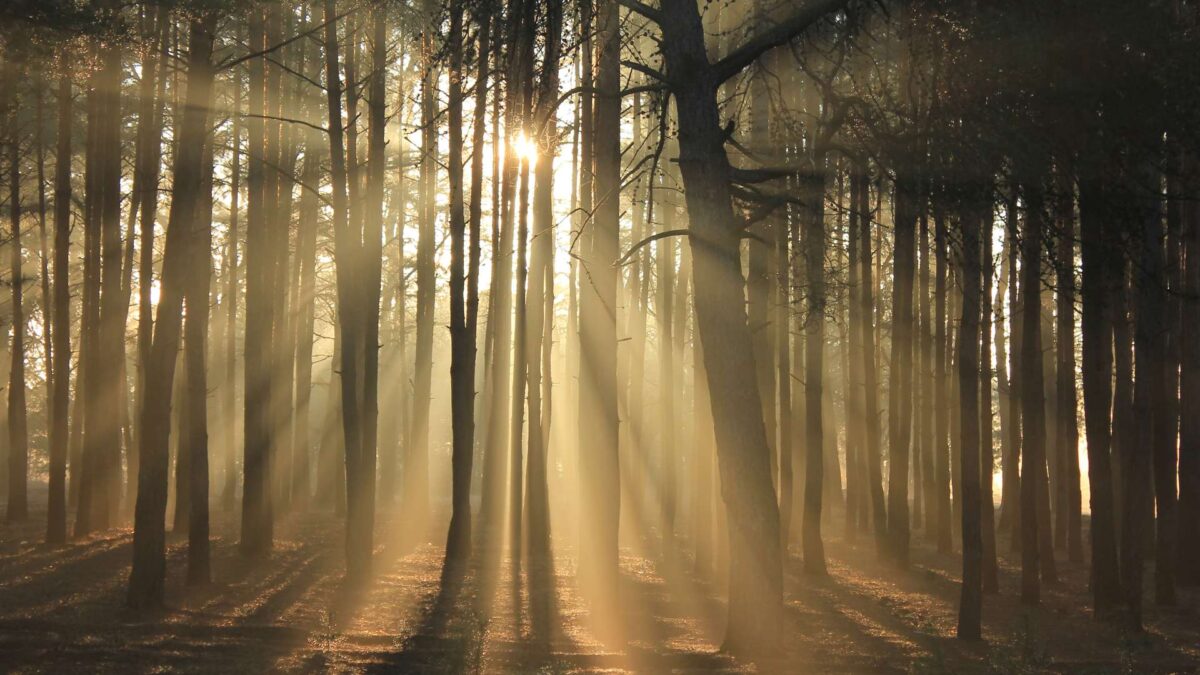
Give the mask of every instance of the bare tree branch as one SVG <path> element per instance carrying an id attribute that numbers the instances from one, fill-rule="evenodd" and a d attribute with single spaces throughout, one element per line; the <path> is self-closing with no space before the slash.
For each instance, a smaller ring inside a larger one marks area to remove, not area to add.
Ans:
<path id="1" fill-rule="evenodd" d="M 738 74 L 770 49 L 786 44 L 817 22 L 847 6 L 850 0 L 811 0 L 805 6 L 798 10 L 791 16 L 757 34 L 744 44 L 731 51 L 728 55 L 713 65 L 713 71 L 719 84 Z"/>

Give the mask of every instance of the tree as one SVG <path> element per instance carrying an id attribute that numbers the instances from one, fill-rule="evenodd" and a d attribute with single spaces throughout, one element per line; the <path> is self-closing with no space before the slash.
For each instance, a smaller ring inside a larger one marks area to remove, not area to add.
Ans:
<path id="1" fill-rule="evenodd" d="M 666 0 L 658 10 L 638 5 L 637 11 L 660 25 L 666 81 L 677 102 L 681 172 L 690 221 L 697 330 L 705 355 L 723 489 L 730 520 L 730 605 L 725 647 L 734 652 L 774 647 L 782 606 L 782 579 L 778 508 L 771 483 L 769 451 L 754 374 L 751 337 L 742 307 L 738 242 L 740 224 L 732 210 L 731 181 L 733 174 L 724 146 L 725 136 L 718 118 L 716 87 L 752 63 L 771 47 L 783 44 L 844 4 L 833 0 L 808 4 L 712 64 L 705 52 L 702 25 L 696 4 L 683 0 Z M 602 91 L 616 89 L 601 82 Z"/>
<path id="2" fill-rule="evenodd" d="M 21 224 L 22 207 L 20 185 L 21 181 L 19 127 L 17 121 L 16 64 L 10 62 L 6 67 L 10 93 L 8 119 L 10 239 L 10 279 L 13 329 L 12 334 L 11 363 L 8 386 L 8 496 L 5 521 L 16 522 L 28 518 L 28 503 L 27 486 L 29 466 L 29 455 L 25 395 L 25 351 L 24 340 L 26 328 L 22 301 L 24 280 L 22 270 Z"/>
<path id="3" fill-rule="evenodd" d="M 1111 415 L 1113 358 L 1112 353 L 1112 309 L 1110 305 L 1112 294 L 1108 287 L 1114 285 L 1106 271 L 1120 266 L 1112 263 L 1118 256 L 1103 214 L 1106 210 L 1102 185 L 1093 176 L 1084 176 L 1080 185 L 1080 218 L 1082 250 L 1082 341 L 1084 409 L 1087 435 L 1088 475 L 1090 489 L 1092 586 L 1093 604 L 1096 616 L 1106 616 L 1116 608 L 1121 597 L 1115 530 L 1114 496 L 1110 454 L 1112 427 Z"/>
<path id="4" fill-rule="evenodd" d="M 976 640 L 981 638 L 982 606 L 983 546 L 980 471 L 979 353 L 981 288 L 980 231 L 991 206 L 983 196 L 987 193 L 978 185 L 970 185 L 982 194 L 968 196 L 974 203 L 969 204 L 962 215 L 962 288 L 961 319 L 957 359 L 961 416 L 962 522 L 962 585 L 957 630 L 958 639 Z"/>
<path id="5" fill-rule="evenodd" d="M 167 499 L 168 444 L 170 429 L 171 394 L 181 329 L 182 310 L 189 268 L 185 261 L 195 250 L 191 249 L 201 203 L 211 202 L 210 195 L 202 195 L 204 148 L 207 133 L 207 112 L 210 108 L 213 71 L 211 61 L 216 15 L 209 11 L 190 21 L 186 104 L 180 128 L 180 151 L 176 153 L 172 175 L 176 185 L 180 186 L 171 202 L 164 253 L 163 273 L 150 360 L 146 371 L 147 399 L 139 419 L 139 437 L 143 439 L 134 527 L 134 555 L 127 596 L 127 604 L 134 609 L 157 608 L 163 605 L 166 568 L 164 522 Z"/>
<path id="6" fill-rule="evenodd" d="M 590 281 L 581 283 L 580 310 L 580 341 L 592 357 L 581 361 L 579 392 L 581 495 L 587 507 L 586 531 L 581 534 L 581 575 L 593 581 L 599 598 L 616 592 L 617 543 L 620 503 L 616 366 L 617 346 L 615 315 L 618 277 L 612 263 L 617 259 L 619 234 L 620 138 L 620 30 L 617 0 L 600 0 L 597 6 L 595 97 L 592 115 L 593 132 L 592 217 L 581 258 L 583 276 Z"/>
<path id="7" fill-rule="evenodd" d="M 247 183 L 248 194 L 246 218 L 246 320 L 244 349 L 247 354 L 269 354 L 273 309 L 270 297 L 270 234 L 267 218 L 268 200 L 274 200 L 273 182 L 268 182 L 268 136 L 264 116 L 267 110 L 266 95 L 265 58 L 252 58 L 249 62 L 249 85 L 247 131 L 248 138 L 247 151 L 248 162 Z M 245 556 L 264 556 L 273 545 L 274 520 L 270 487 L 272 472 L 270 457 L 271 438 L 269 410 L 271 399 L 270 359 L 265 358 L 246 358 L 244 372 L 244 428 L 243 491 L 240 550 Z M 249 15 L 249 49 L 262 50 L 267 46 L 263 12 L 255 9 Z"/>
<path id="8" fill-rule="evenodd" d="M 67 510 L 66 477 L 69 429 L 70 367 L 70 297 L 69 282 L 71 174 L 72 142 L 72 112 L 71 79 L 63 75 L 58 82 L 58 111 L 57 144 L 54 189 L 54 265 L 53 336 L 52 350 L 54 365 L 50 436 L 50 465 L 47 516 L 47 544 L 65 543 L 67 530 L 66 520 Z"/>
<path id="9" fill-rule="evenodd" d="M 1022 441 L 1020 529 L 1021 533 L 1022 575 L 1021 598 L 1023 603 L 1037 605 L 1040 601 L 1040 567 L 1039 530 L 1048 527 L 1049 523 L 1039 521 L 1038 496 L 1046 482 L 1044 450 L 1044 392 L 1041 362 L 1041 335 L 1039 314 L 1041 287 L 1041 248 L 1044 201 L 1039 172 L 1033 168 L 1026 175 L 1030 177 L 1023 183 L 1026 211 L 1025 225 L 1021 247 L 1022 340 L 1021 345 L 1022 390 L 1021 394 L 1023 433 Z"/>

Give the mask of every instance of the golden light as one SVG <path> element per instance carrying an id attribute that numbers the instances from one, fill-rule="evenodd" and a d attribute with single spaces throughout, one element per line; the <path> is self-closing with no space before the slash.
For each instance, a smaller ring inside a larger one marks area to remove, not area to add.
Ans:
<path id="1" fill-rule="evenodd" d="M 510 148 L 520 159 L 528 162 L 532 166 L 536 164 L 537 158 L 537 143 L 523 132 L 521 132 L 515 138 L 510 141 Z"/>

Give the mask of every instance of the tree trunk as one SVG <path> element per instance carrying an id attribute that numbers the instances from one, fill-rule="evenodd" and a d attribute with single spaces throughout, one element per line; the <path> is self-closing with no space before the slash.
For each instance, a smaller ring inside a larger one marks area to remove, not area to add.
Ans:
<path id="1" fill-rule="evenodd" d="M 210 139 L 203 145 L 201 191 L 205 198 L 197 200 L 195 220 L 189 238 L 189 261 L 184 293 L 187 309 L 184 329 L 186 381 L 185 406 L 186 429 L 182 429 L 178 452 L 191 456 L 188 479 L 191 500 L 189 513 L 187 582 L 189 586 L 206 586 L 211 580 L 209 529 L 209 463 L 208 459 L 206 338 L 208 333 L 211 277 L 212 201 L 208 196 L 212 194 L 212 143 Z"/>
<path id="2" fill-rule="evenodd" d="M 54 196 L 54 220 L 55 230 L 54 251 L 53 342 L 52 347 L 54 372 L 51 411 L 52 416 L 49 430 L 50 460 L 47 534 L 46 538 L 49 545 L 65 543 L 67 530 L 66 517 L 67 511 L 66 476 L 69 440 L 70 373 L 71 350 L 70 345 L 70 239 L 72 128 L 71 79 L 65 76 L 60 78 L 58 86 L 58 117 Z"/>
<path id="3" fill-rule="evenodd" d="M 889 557 L 899 567 L 907 567 L 909 559 L 908 465 L 911 428 L 912 363 L 913 289 L 915 266 L 915 242 L 918 213 L 916 201 L 919 189 L 911 177 L 902 175 L 896 178 L 894 273 L 893 278 L 893 321 L 890 382 L 894 405 L 889 411 L 889 456 L 888 523 Z"/>
<path id="4" fill-rule="evenodd" d="M 1034 170 L 1031 179 L 1024 184 L 1024 195 L 1027 210 L 1022 242 L 1022 275 L 1021 284 L 1022 306 L 1022 344 L 1021 349 L 1022 387 L 1023 455 L 1021 465 L 1021 528 L 1022 578 L 1021 597 L 1024 604 L 1034 605 L 1040 602 L 1039 568 L 1040 564 L 1039 531 L 1049 527 L 1049 522 L 1040 522 L 1039 494 L 1045 490 L 1046 479 L 1044 449 L 1044 395 L 1040 315 L 1041 281 L 1041 252 L 1044 196 L 1040 185 L 1041 175 Z"/>
<path id="5" fill-rule="evenodd" d="M 937 549 L 939 553 L 950 553 L 952 549 L 952 527 L 950 459 L 950 421 L 951 407 L 947 390 L 949 379 L 947 371 L 949 344 L 947 302 L 947 282 L 949 262 L 947 254 L 947 231 L 944 214 L 939 211 L 935 215 L 935 253 L 937 264 L 935 287 L 935 351 L 934 355 L 935 365 L 934 383 L 936 404 L 935 439 L 934 444 L 936 505 L 937 509 Z"/>
<path id="6" fill-rule="evenodd" d="M 1167 490 L 1162 479 L 1167 473 L 1161 465 L 1167 448 L 1161 447 L 1156 428 L 1162 421 L 1164 370 L 1161 335 L 1165 289 L 1161 285 L 1164 281 L 1161 214 L 1159 201 L 1155 198 L 1144 198 L 1137 212 L 1140 228 L 1136 241 L 1138 258 L 1135 264 L 1135 286 L 1137 296 L 1134 350 L 1135 368 L 1133 413 L 1137 421 L 1136 445 L 1122 447 L 1124 509 L 1121 565 L 1130 628 L 1140 631 L 1142 626 L 1142 587 L 1145 539 L 1137 528 L 1147 516 L 1146 510 L 1152 507 L 1148 492 L 1151 488 L 1150 473 L 1152 464 L 1159 524 L 1173 516 L 1174 485 Z M 1164 550 L 1161 541 L 1156 552 L 1155 594 L 1171 588 L 1165 585 L 1161 565 L 1168 569 L 1173 560 L 1157 561 Z M 1143 179 L 1137 187 L 1157 185 L 1159 176 L 1151 167 L 1143 167 L 1137 178 Z M 1155 529 L 1158 540 L 1167 534 L 1161 526 Z"/>
<path id="7" fill-rule="evenodd" d="M 735 653 L 775 648 L 782 615 L 782 563 L 778 509 L 771 480 L 769 448 L 755 379 L 751 336 L 744 312 L 738 240 L 741 224 L 733 214 L 730 184 L 731 170 L 726 152 L 716 99 L 717 88 L 730 73 L 728 64 L 717 69 L 708 61 L 698 6 L 689 0 L 664 0 L 661 6 L 662 53 L 677 105 L 679 125 L 679 163 L 690 219 L 696 325 L 708 374 L 723 493 L 729 515 L 730 601 L 724 648 Z M 790 20 L 788 34 L 798 33 L 824 16 L 829 6 L 807 6 Z"/>
<path id="8" fill-rule="evenodd" d="M 15 84 L 17 65 L 11 62 L 5 67 L 9 72 L 9 127 L 9 154 L 10 170 L 9 179 L 11 290 L 13 324 L 11 358 L 8 387 L 8 496 L 5 521 L 12 523 L 25 520 L 28 516 L 28 503 L 27 488 L 29 464 L 29 455 L 25 395 L 25 355 L 24 340 L 26 328 L 22 301 L 24 281 L 22 271 L 20 175 L 20 142 L 18 132 Z"/>
<path id="9" fill-rule="evenodd" d="M 1020 466 L 1023 439 L 1021 414 L 1023 407 L 1021 399 L 1023 390 L 1021 353 L 1024 334 L 1023 319 L 1024 314 L 1018 282 L 1018 261 L 1021 254 L 1018 233 L 1017 204 L 1016 190 L 1010 198 L 1006 231 L 1006 246 L 1008 257 L 1008 301 L 1010 324 L 1008 343 L 1011 348 L 1011 361 L 1008 404 L 1010 421 L 1008 440 L 1009 450 L 1003 470 L 1002 483 L 1002 519 L 1007 515 L 1010 537 L 1010 550 L 1019 551 L 1021 546 L 1021 495 Z"/>
<path id="10" fill-rule="evenodd" d="M 422 138 L 419 183 L 418 236 L 416 263 L 416 331 L 412 414 L 407 440 L 404 482 L 404 510 L 413 523 L 424 523 L 429 510 L 428 447 L 433 348 L 433 333 L 436 281 L 436 270 L 434 261 L 436 204 L 435 197 L 437 154 L 436 102 L 437 84 L 432 28 L 427 26 L 422 38 L 422 57 L 426 60 L 425 75 L 421 87 L 421 118 Z"/>
<path id="11" fill-rule="evenodd" d="M 979 315 L 981 322 L 979 334 L 980 341 L 979 360 L 980 399 L 979 403 L 980 449 L 980 520 L 982 528 L 982 592 L 987 593 L 998 593 L 999 587 L 993 486 L 994 466 L 994 450 L 992 397 L 992 344 L 991 340 L 993 259 L 993 218 L 990 203 L 982 203 L 979 208 L 982 245 L 982 284 Z M 993 187 L 989 181 L 988 186 L 989 193 Z"/>
<path id="12" fill-rule="evenodd" d="M 936 477 L 935 460 L 938 437 L 935 432 L 936 367 L 934 361 L 934 345 L 933 320 L 930 304 L 931 259 L 933 251 L 930 244 L 928 205 L 923 203 L 920 225 L 919 249 L 921 254 L 919 278 L 920 344 L 920 364 L 921 396 L 919 413 L 921 434 L 919 434 L 925 518 L 924 523 L 926 540 L 936 542 L 938 535 L 938 510 L 939 506 Z"/>
<path id="13" fill-rule="evenodd" d="M 267 174 L 275 169 L 267 166 L 268 143 L 266 125 L 261 116 L 266 113 L 265 59 L 256 58 L 249 61 L 248 134 L 248 196 L 246 220 L 246 293 L 245 354 L 255 356 L 244 360 L 244 423 L 243 493 L 240 549 L 243 554 L 256 557 L 265 555 L 273 545 L 273 516 L 270 450 L 272 439 L 269 411 L 271 401 L 270 340 L 273 312 L 270 296 L 270 231 L 267 211 L 275 196 L 268 183 Z M 263 11 L 251 11 L 249 22 L 250 48 L 256 50 L 266 48 Z"/>
<path id="14" fill-rule="evenodd" d="M 553 206 L 553 172 L 558 130 L 555 118 L 559 86 L 558 77 L 563 13 L 561 0 L 553 0 L 545 4 L 547 25 L 545 43 L 548 47 L 544 57 L 537 98 L 539 107 L 533 117 L 538 152 L 532 210 L 533 230 L 529 308 L 528 357 L 528 404 L 530 417 L 526 485 L 527 542 L 530 559 L 530 594 L 535 636 L 549 635 L 550 606 L 552 590 L 547 583 L 550 577 L 550 510 L 548 486 L 547 434 L 550 421 L 543 406 L 549 403 L 546 386 L 550 379 L 547 357 L 553 347 L 545 332 L 553 322 L 552 305 L 547 307 L 546 302 L 553 294 L 554 221 Z"/>
<path id="15" fill-rule="evenodd" d="M 1183 208 L 1183 240 L 1186 263 L 1184 273 L 1181 317 L 1181 359 L 1179 473 L 1178 581 L 1181 585 L 1194 586 L 1200 585 L 1200 212 L 1194 203 L 1184 203 Z M 1184 173 L 1189 185 L 1193 185 L 1197 175 L 1195 158 L 1189 155 L 1185 158 Z"/>
<path id="16" fill-rule="evenodd" d="M 1080 185 L 1080 216 L 1082 252 L 1082 345 L 1084 400 L 1090 495 L 1091 583 L 1095 615 L 1100 618 L 1109 614 L 1118 606 L 1121 595 L 1115 533 L 1113 479 L 1111 469 L 1112 343 L 1111 270 L 1121 267 L 1115 261 L 1120 255 L 1114 248 L 1106 221 L 1105 192 L 1098 180 L 1085 178 Z"/>
<path id="17" fill-rule="evenodd" d="M 868 176 L 865 169 L 855 178 L 861 182 L 859 194 L 861 264 L 859 269 L 864 383 L 864 420 L 866 432 L 866 453 L 868 468 L 868 477 L 877 552 L 883 555 L 886 540 L 887 512 L 882 480 L 881 437 L 877 382 L 874 296 L 875 282 L 872 277 L 871 223 L 872 219 L 869 207 L 869 187 Z"/>
<path id="18" fill-rule="evenodd" d="M 617 0 L 601 0 L 597 5 L 596 92 L 593 116 L 594 132 L 591 233 L 581 260 L 584 276 L 592 281 L 582 285 L 580 304 L 580 342 L 591 358 L 583 359 L 580 376 L 581 495 L 588 508 L 581 540 L 581 575 L 591 583 L 597 598 L 612 597 L 617 588 L 617 541 L 620 506 L 616 364 L 617 360 L 617 339 L 615 317 L 617 294 L 617 273 L 613 263 L 618 256 L 620 200 L 620 55 L 621 35 Z"/>
<path id="19" fill-rule="evenodd" d="M 1056 427 L 1060 457 L 1061 506 L 1065 523 L 1064 535 L 1070 561 L 1076 563 L 1083 562 L 1080 472 L 1078 446 L 1077 396 L 1075 378 L 1076 365 L 1074 329 L 1075 307 L 1074 247 L 1075 243 L 1074 198 L 1071 175 L 1060 169 L 1059 222 L 1056 262 L 1057 290 L 1057 383 L 1058 419 Z"/>
<path id="20" fill-rule="evenodd" d="M 448 127 L 449 137 L 447 164 L 449 197 L 448 226 L 451 240 L 450 299 L 452 445 L 451 469 L 452 483 L 452 513 L 447 537 L 444 574 L 461 574 L 469 549 L 471 526 L 470 515 L 470 480 L 473 455 L 474 336 L 468 332 L 466 309 L 466 271 L 467 239 L 463 176 L 463 8 L 461 0 L 453 0 L 449 9 L 449 33 L 446 40 L 449 53 Z M 485 101 L 476 101 L 476 109 L 486 109 Z"/>
<path id="21" fill-rule="evenodd" d="M 824 267 L 825 257 L 824 199 L 825 193 L 825 155 L 819 152 L 812 157 L 812 174 L 801 178 L 808 205 L 805 210 L 803 242 L 807 288 L 805 314 L 805 346 L 806 448 L 803 527 L 802 532 L 805 572 L 822 576 L 827 572 L 820 527 L 825 474 L 823 401 L 825 304 L 826 300 Z"/>
<path id="22" fill-rule="evenodd" d="M 982 207 L 973 209 L 974 213 L 964 213 L 961 220 L 962 232 L 961 320 L 958 338 L 957 363 L 961 417 L 960 429 L 961 471 L 962 582 L 957 629 L 958 639 L 975 640 L 981 639 L 982 607 L 982 576 L 983 538 L 981 529 L 980 450 L 979 372 L 980 312 L 980 230 L 986 214 L 990 213 L 990 202 L 981 199 Z"/>
<path id="23" fill-rule="evenodd" d="M 128 605 L 136 609 L 162 607 L 166 568 L 164 520 L 167 498 L 167 450 L 170 428 L 171 393 L 180 335 L 182 308 L 187 280 L 190 239 L 201 203 L 212 201 L 197 188 L 203 183 L 203 148 L 207 134 L 207 111 L 210 107 L 213 70 L 210 61 L 213 43 L 214 15 L 208 14 L 192 20 L 190 30 L 186 107 L 180 127 L 180 140 L 173 173 L 174 184 L 179 186 L 171 203 L 163 261 L 163 274 L 150 361 L 146 372 L 146 405 L 141 412 L 139 436 L 143 441 L 134 530 L 134 554 L 127 598 Z"/>
<path id="24" fill-rule="evenodd" d="M 232 147 L 229 224 L 227 235 L 227 252 L 224 258 L 224 272 L 227 278 L 224 300 L 227 306 L 224 371 L 222 393 L 223 447 L 225 458 L 225 472 L 222 493 L 222 503 L 224 510 L 232 512 L 235 506 L 237 497 L 237 436 L 236 431 L 237 347 L 237 312 L 239 285 L 239 264 L 238 247 L 241 191 L 241 95 L 240 76 L 235 76 L 233 109 L 234 115 L 231 143 Z"/>

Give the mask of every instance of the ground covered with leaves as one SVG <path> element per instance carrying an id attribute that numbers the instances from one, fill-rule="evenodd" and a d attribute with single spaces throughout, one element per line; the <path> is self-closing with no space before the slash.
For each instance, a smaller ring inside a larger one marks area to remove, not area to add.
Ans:
<path id="1" fill-rule="evenodd" d="M 214 584 L 201 590 L 184 588 L 186 539 L 170 539 L 168 593 L 172 606 L 156 614 L 135 613 L 122 606 L 130 559 L 131 530 L 113 530 L 55 548 L 42 545 L 38 513 L 28 524 L 0 526 L 0 672 L 118 672 L 171 671 L 228 672 L 867 672 L 1137 672 L 1200 672 L 1200 592 L 1184 589 L 1177 608 L 1147 607 L 1147 633 L 1136 636 L 1090 618 L 1086 567 L 1063 563 L 1061 583 L 1045 589 L 1041 608 L 1022 608 L 1018 600 L 1019 562 L 1007 553 L 1001 561 L 1001 594 L 985 598 L 985 642 L 964 644 L 953 638 L 957 607 L 959 557 L 941 554 L 916 536 L 911 568 L 901 573 L 877 560 L 870 537 L 844 543 L 838 526 L 828 528 L 829 577 L 805 577 L 795 550 L 787 563 L 787 627 L 782 651 L 769 661 L 741 661 L 719 651 L 724 612 L 717 588 L 696 575 L 689 559 L 656 546 L 623 551 L 619 619 L 612 625 L 598 627 L 577 586 L 570 536 L 556 538 L 556 564 L 547 573 L 553 591 L 549 621 L 530 616 L 527 573 L 514 585 L 511 560 L 497 560 L 498 576 L 483 574 L 477 564 L 451 589 L 442 584 L 440 540 L 434 536 L 411 539 L 392 535 L 395 515 L 383 511 L 374 579 L 362 588 L 349 588 L 342 579 L 342 527 L 336 516 L 316 513 L 294 516 L 279 526 L 276 547 L 267 561 L 247 561 L 236 552 L 236 515 L 219 513 L 214 524 Z"/>

